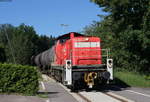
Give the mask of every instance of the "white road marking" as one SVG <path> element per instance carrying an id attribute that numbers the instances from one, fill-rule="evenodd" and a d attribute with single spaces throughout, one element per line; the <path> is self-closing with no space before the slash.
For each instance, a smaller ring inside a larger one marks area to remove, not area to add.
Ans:
<path id="1" fill-rule="evenodd" d="M 43 90 L 46 90 L 45 86 L 42 80 L 41 83 Z"/>
<path id="2" fill-rule="evenodd" d="M 47 98 L 46 102 L 50 102 L 49 98 L 48 100 Z"/>
<path id="3" fill-rule="evenodd" d="M 150 98 L 150 95 L 141 93 L 139 92 L 134 91 L 130 90 L 124 90 L 126 91 L 134 93 L 145 96 Z"/>

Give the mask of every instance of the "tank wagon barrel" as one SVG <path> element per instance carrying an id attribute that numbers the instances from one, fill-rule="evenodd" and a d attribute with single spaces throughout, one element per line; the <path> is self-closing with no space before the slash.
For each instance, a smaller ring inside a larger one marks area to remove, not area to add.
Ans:
<path id="1" fill-rule="evenodd" d="M 45 51 L 41 53 L 41 60 L 40 60 L 42 65 L 44 66 L 45 64 L 45 66 L 50 65 L 53 60 L 54 56 L 54 47 L 52 47 L 52 48 Z"/>
<path id="2" fill-rule="evenodd" d="M 52 60 L 53 62 L 54 56 L 54 46 L 51 47 L 51 48 L 35 56 L 31 56 L 33 57 L 31 59 L 33 64 L 37 66 L 42 70 L 44 70 L 51 65 Z"/>

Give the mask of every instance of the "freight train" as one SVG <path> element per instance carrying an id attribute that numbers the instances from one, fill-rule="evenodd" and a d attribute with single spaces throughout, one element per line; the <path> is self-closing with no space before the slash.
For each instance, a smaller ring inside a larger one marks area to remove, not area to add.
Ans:
<path id="1" fill-rule="evenodd" d="M 91 88 L 94 86 L 102 84 L 107 83 L 111 80 L 113 80 L 113 59 L 108 56 L 108 50 L 103 50 L 107 53 L 104 55 L 102 47 L 101 46 L 101 39 L 98 37 L 88 36 L 84 35 L 74 32 L 70 32 L 70 33 L 59 36 L 56 40 L 54 46 L 53 46 L 49 49 L 41 53 L 34 57 L 32 57 L 33 62 L 42 70 L 47 70 L 50 74 L 52 76 L 57 80 L 63 83 L 64 85 L 71 86 L 72 90 L 82 85 L 86 85 L 87 87 Z"/>

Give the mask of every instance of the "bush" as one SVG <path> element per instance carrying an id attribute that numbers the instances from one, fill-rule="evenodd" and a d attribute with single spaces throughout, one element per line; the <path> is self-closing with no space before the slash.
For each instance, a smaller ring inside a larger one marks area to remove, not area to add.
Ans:
<path id="1" fill-rule="evenodd" d="M 36 67 L 28 66 L 19 65 L 9 64 L 0 64 L 0 92 L 3 93 L 21 93 L 25 95 L 32 95 L 36 94 L 36 93 L 38 90 L 38 73 Z"/>

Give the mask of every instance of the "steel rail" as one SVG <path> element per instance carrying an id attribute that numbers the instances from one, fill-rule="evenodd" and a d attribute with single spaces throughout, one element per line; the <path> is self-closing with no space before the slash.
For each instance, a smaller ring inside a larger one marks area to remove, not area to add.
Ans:
<path id="1" fill-rule="evenodd" d="M 85 101 L 88 102 L 93 102 L 81 94 L 80 93 L 76 93 L 77 95 Z"/>
<path id="2" fill-rule="evenodd" d="M 116 96 L 117 95 L 113 95 L 106 92 L 101 92 L 104 94 L 117 100 L 121 102 L 128 102 L 128 100 L 126 100 Z M 79 93 L 75 93 L 86 102 L 92 102 L 92 101 L 88 99 L 88 98 Z"/>
<path id="3" fill-rule="evenodd" d="M 103 91 L 104 94 L 113 98 L 122 102 L 128 102 L 128 101 L 123 99 L 111 94 L 104 92 Z"/>

